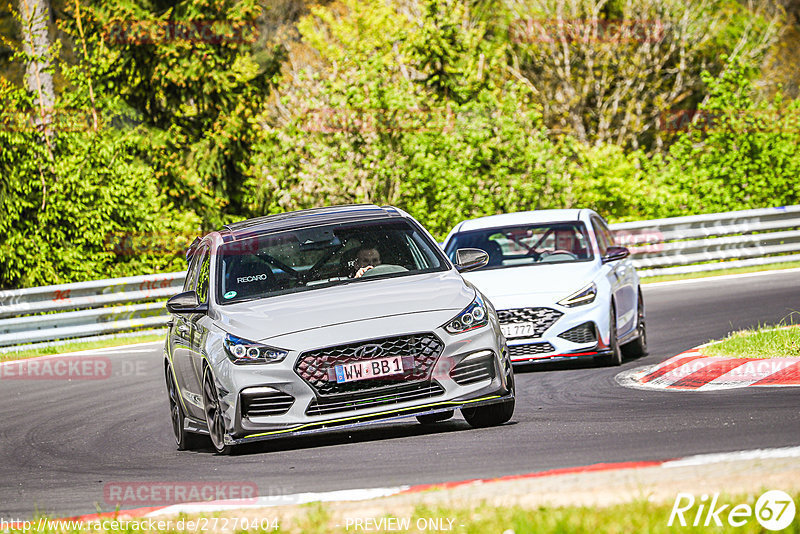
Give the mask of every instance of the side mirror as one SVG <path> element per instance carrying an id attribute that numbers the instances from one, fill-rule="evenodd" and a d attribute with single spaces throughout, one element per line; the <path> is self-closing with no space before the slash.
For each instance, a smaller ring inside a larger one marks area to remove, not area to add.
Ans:
<path id="1" fill-rule="evenodd" d="M 197 294 L 193 291 L 187 291 L 175 295 L 168 300 L 166 304 L 166 310 L 173 314 L 182 314 L 205 313 L 209 310 L 207 303 L 199 304 Z"/>
<path id="2" fill-rule="evenodd" d="M 625 247 L 615 246 L 608 247 L 605 255 L 601 259 L 603 264 L 623 259 L 629 256 L 630 252 L 628 248 Z"/>
<path id="3" fill-rule="evenodd" d="M 468 248 L 465 248 L 456 250 L 456 256 L 455 267 L 460 272 L 465 272 L 477 269 L 486 265 L 489 260 L 489 255 L 484 251 L 480 249 Z"/>

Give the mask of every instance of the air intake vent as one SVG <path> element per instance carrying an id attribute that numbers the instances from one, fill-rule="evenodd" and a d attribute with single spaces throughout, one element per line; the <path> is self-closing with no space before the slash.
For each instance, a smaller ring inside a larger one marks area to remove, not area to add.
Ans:
<path id="1" fill-rule="evenodd" d="M 550 353 L 554 351 L 554 347 L 549 343 L 538 343 L 518 345 L 512 345 L 508 346 L 509 354 L 512 359 L 523 356 L 527 356 Z"/>
<path id="2" fill-rule="evenodd" d="M 241 399 L 242 413 L 244 417 L 253 417 L 282 415 L 288 412 L 293 404 L 295 399 L 289 394 L 268 388 L 251 388 L 248 390 L 244 390 L 241 394 Z"/>
<path id="3" fill-rule="evenodd" d="M 295 366 L 295 372 L 313 388 L 319 395 L 326 396 L 385 388 L 388 379 L 370 379 L 341 383 L 337 383 L 334 370 L 336 365 L 349 363 L 361 360 L 375 359 L 392 356 L 403 356 L 404 374 L 392 375 L 391 382 L 421 382 L 430 380 L 430 371 L 444 348 L 444 343 L 432 333 L 416 334 L 377 339 L 313 350 L 301 354 Z"/>
<path id="4" fill-rule="evenodd" d="M 441 385 L 435 382 L 411 383 L 363 392 L 343 394 L 327 397 L 321 397 L 312 401 L 306 411 L 306 415 L 325 415 L 396 404 L 443 395 L 445 391 Z"/>
<path id="5" fill-rule="evenodd" d="M 497 310 L 499 320 L 502 325 L 506 325 L 522 323 L 533 323 L 533 332 L 524 337 L 541 337 L 543 333 L 559 319 L 564 314 L 557 310 L 543 307 L 537 307 L 535 308 L 525 308 L 502 310 Z"/>
<path id="6" fill-rule="evenodd" d="M 457 365 L 450 373 L 451 378 L 459 385 L 467 385 L 489 379 L 495 378 L 494 354 L 489 354 L 483 357 L 468 357 Z"/>
<path id="7" fill-rule="evenodd" d="M 593 322 L 586 322 L 559 335 L 558 337 L 578 344 L 597 343 L 597 338 Z"/>

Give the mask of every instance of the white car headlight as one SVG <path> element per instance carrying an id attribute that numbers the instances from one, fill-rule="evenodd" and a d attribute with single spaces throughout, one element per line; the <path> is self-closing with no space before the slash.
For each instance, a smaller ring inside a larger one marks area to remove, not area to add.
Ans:
<path id="1" fill-rule="evenodd" d="M 446 331 L 451 334 L 459 334 L 473 329 L 482 327 L 488 324 L 488 313 L 487 308 L 480 296 L 476 296 L 472 303 L 463 311 L 453 319 L 443 326 Z"/>
<path id="2" fill-rule="evenodd" d="M 271 347 L 258 343 L 239 338 L 230 334 L 227 334 L 223 343 L 228 358 L 235 364 L 266 363 L 276 363 L 281 361 L 288 355 L 288 351 L 283 350 Z"/>
<path id="3" fill-rule="evenodd" d="M 595 283 L 591 283 L 574 293 L 558 302 L 558 304 L 567 307 L 574 307 L 589 304 L 595 300 L 597 293 L 597 288 Z"/>

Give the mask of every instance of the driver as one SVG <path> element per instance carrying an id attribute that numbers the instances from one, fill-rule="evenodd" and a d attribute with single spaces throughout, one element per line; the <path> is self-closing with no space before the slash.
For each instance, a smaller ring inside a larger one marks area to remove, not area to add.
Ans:
<path id="1" fill-rule="evenodd" d="M 381 259 L 379 251 L 375 248 L 371 246 L 365 246 L 358 250 L 355 261 L 355 267 L 358 269 L 354 277 L 357 278 L 361 277 L 365 272 L 381 264 Z"/>
<path id="2" fill-rule="evenodd" d="M 566 230 L 555 230 L 555 251 L 566 251 L 574 254 L 577 249 L 576 244 L 576 237 L 574 231 L 570 229 Z"/>

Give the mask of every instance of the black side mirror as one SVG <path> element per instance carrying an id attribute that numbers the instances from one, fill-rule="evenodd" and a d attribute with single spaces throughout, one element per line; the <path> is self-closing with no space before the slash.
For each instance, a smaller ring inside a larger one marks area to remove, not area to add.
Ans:
<path id="1" fill-rule="evenodd" d="M 178 294 L 172 297 L 166 302 L 166 310 L 173 314 L 182 314 L 205 313 L 208 311 L 208 307 L 207 303 L 199 304 L 197 294 L 193 291 L 186 291 Z"/>
<path id="2" fill-rule="evenodd" d="M 484 251 L 480 249 L 470 248 L 465 248 L 456 250 L 456 256 L 455 267 L 460 272 L 465 272 L 477 269 L 486 265 L 489 260 L 489 255 Z"/>
<path id="3" fill-rule="evenodd" d="M 625 247 L 615 246 L 608 247 L 605 255 L 601 259 L 603 264 L 623 259 L 629 256 L 630 252 L 628 248 Z"/>

